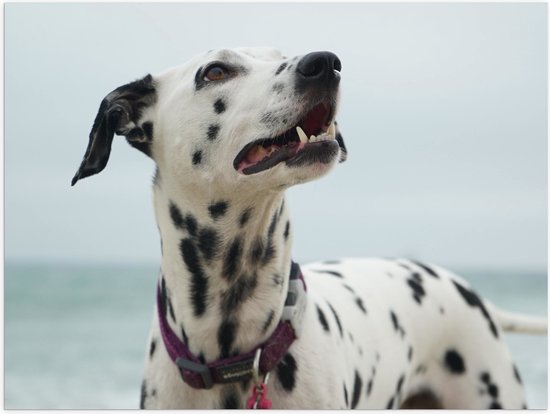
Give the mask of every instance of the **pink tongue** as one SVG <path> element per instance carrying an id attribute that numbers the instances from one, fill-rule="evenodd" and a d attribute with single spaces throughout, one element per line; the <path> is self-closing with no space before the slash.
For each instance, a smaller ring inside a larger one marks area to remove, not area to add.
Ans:
<path id="1" fill-rule="evenodd" d="M 249 151 L 246 157 L 246 162 L 251 163 L 249 164 L 254 164 L 264 159 L 269 153 L 269 149 L 265 149 L 262 145 L 257 145 Z"/>

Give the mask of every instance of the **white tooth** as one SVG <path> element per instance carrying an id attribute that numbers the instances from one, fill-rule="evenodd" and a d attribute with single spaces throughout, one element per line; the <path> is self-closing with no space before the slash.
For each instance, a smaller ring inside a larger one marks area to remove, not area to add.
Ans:
<path id="1" fill-rule="evenodd" d="M 317 136 L 313 136 L 310 138 L 310 142 L 318 142 L 326 140 L 327 138 L 326 133 L 325 135 L 324 133 Z"/>
<path id="2" fill-rule="evenodd" d="M 307 143 L 308 141 L 307 135 L 305 133 L 302 129 L 301 127 L 297 126 L 296 129 L 298 135 L 301 143 Z"/>
<path id="3" fill-rule="evenodd" d="M 335 123 L 332 123 L 329 128 L 327 132 L 327 137 L 328 135 L 329 139 L 335 139 L 336 132 L 336 128 L 334 124 Z"/>

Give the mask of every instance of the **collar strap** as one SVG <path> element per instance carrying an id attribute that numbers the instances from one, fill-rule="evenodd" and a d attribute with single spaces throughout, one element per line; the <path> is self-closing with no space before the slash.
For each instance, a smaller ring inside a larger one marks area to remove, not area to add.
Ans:
<path id="1" fill-rule="evenodd" d="M 209 389 L 215 384 L 245 381 L 253 377 L 253 363 L 257 351 L 261 350 L 259 365 L 260 374 L 263 375 L 272 370 L 283 357 L 293 342 L 300 335 L 302 318 L 306 305 L 305 297 L 306 287 L 305 282 L 298 263 L 292 262 L 291 267 L 288 292 L 281 320 L 270 337 L 256 348 L 247 353 L 227 358 L 219 359 L 213 362 L 206 364 L 201 363 L 190 351 L 186 344 L 181 341 L 169 326 L 161 297 L 160 285 L 157 289 L 157 310 L 161 334 L 166 349 L 171 359 L 177 366 L 184 382 L 194 388 L 201 389 Z"/>

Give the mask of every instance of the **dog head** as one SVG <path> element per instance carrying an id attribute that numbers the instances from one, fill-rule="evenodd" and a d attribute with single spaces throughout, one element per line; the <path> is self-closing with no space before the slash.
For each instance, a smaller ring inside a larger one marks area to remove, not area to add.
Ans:
<path id="1" fill-rule="evenodd" d="M 223 188 L 228 191 L 240 191 L 251 188 L 259 190 L 282 188 L 319 177 L 328 171 L 338 160 L 343 161 L 347 153 L 334 119 L 337 109 L 341 64 L 335 54 L 328 52 L 316 52 L 288 59 L 271 49 L 251 48 L 245 49 L 211 51 L 195 58 L 183 65 L 154 76 L 149 75 L 142 79 L 119 87 L 105 97 L 101 104 L 90 134 L 88 146 L 80 167 L 72 181 L 73 186 L 79 179 L 101 172 L 107 164 L 114 135 L 124 135 L 129 143 L 152 158 L 156 163 L 162 179 L 175 180 L 173 184 L 183 189 L 206 185 Z"/>

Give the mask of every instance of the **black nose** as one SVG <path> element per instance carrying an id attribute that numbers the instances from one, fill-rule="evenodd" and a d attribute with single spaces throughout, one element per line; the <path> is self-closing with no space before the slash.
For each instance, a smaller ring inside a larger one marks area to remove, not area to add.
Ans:
<path id="1" fill-rule="evenodd" d="M 329 81 L 334 79 L 339 80 L 340 77 L 339 72 L 341 69 L 341 62 L 335 54 L 327 51 L 315 52 L 307 54 L 298 62 L 296 70 L 303 79 L 307 81 Z"/>

